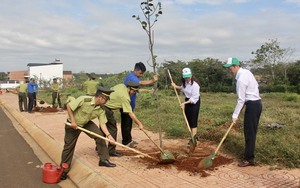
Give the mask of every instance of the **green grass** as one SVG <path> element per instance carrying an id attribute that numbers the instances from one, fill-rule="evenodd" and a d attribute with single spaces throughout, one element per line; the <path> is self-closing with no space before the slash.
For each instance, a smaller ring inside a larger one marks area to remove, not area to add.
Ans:
<path id="1" fill-rule="evenodd" d="M 299 95 L 295 94 L 277 93 L 262 94 L 263 109 L 258 130 L 256 148 L 256 162 L 263 164 L 274 165 L 287 168 L 300 168 L 300 104 Z M 143 123 L 146 128 L 158 133 L 159 125 L 165 131 L 167 136 L 171 138 L 189 138 L 189 133 L 187 128 L 176 96 L 172 96 L 164 95 L 164 91 L 161 91 L 157 100 L 156 97 L 148 93 L 140 93 L 137 97 L 137 102 L 136 115 Z M 235 106 L 237 98 L 236 94 L 214 93 L 201 93 L 201 107 L 198 128 L 198 133 L 202 139 L 213 141 L 218 144 L 224 135 L 228 127 L 223 124 L 231 122 L 231 116 Z M 243 115 L 244 111 L 242 111 L 237 124 L 238 128 L 231 130 L 228 137 L 222 146 L 223 149 L 234 156 L 238 159 L 242 158 L 244 150 L 243 121 Z M 269 129 L 266 125 L 273 123 L 287 124 L 287 126 L 280 128 Z M 153 101 L 159 101 L 157 104 L 152 104 Z M 183 101 L 183 97 L 181 94 L 181 101 Z"/>
<path id="2" fill-rule="evenodd" d="M 266 93 L 261 95 L 263 105 L 263 109 L 258 130 L 256 148 L 256 161 L 262 164 L 275 165 L 279 167 L 290 168 L 300 168 L 300 96 L 296 94 L 282 93 Z M 190 135 L 186 126 L 184 118 L 175 94 L 170 90 L 165 91 L 158 91 L 156 95 L 149 93 L 138 93 L 137 100 L 137 105 L 135 111 L 136 115 L 142 122 L 145 128 L 152 131 L 157 132 L 161 129 L 165 132 L 167 137 L 172 138 L 184 138 L 188 139 Z M 198 126 L 198 134 L 201 139 L 212 141 L 218 144 L 224 135 L 228 127 L 223 125 L 231 121 L 231 116 L 235 106 L 237 98 L 236 94 L 214 93 L 201 93 L 201 107 Z M 242 158 L 244 149 L 243 122 L 243 111 L 242 111 L 237 124 L 238 128 L 232 129 L 227 138 L 222 146 L 222 150 L 234 156 L 238 159 Z M 51 103 L 51 92 L 41 92 L 39 98 L 43 97 L 46 102 Z M 281 128 L 270 129 L 266 126 L 272 123 L 279 123 L 288 125 Z M 77 97 L 83 93 L 72 88 L 72 95 Z M 66 94 L 71 92 L 68 90 L 63 90 L 62 102 L 64 103 Z M 119 112 L 115 112 L 115 117 L 119 123 L 120 117 Z M 183 102 L 183 95 L 180 95 Z"/>

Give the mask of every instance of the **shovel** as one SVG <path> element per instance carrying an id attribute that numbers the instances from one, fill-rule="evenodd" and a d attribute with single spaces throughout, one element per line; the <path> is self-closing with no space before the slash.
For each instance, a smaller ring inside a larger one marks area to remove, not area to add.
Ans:
<path id="1" fill-rule="evenodd" d="M 215 157 L 220 147 L 224 141 L 232 127 L 233 127 L 234 123 L 233 121 L 230 126 L 226 132 L 218 146 L 214 152 L 210 155 L 206 157 L 199 162 L 198 167 L 200 169 L 205 169 L 211 166 L 212 166 L 212 161 Z"/>
<path id="2" fill-rule="evenodd" d="M 197 144 L 197 142 L 195 140 L 194 136 L 192 134 L 191 127 L 190 129 L 189 123 L 186 116 L 184 109 L 182 109 L 182 112 L 187 126 L 191 136 L 192 145 L 191 143 L 190 148 L 190 153 L 193 153 Z M 174 86 L 174 90 L 176 94 L 179 104 L 181 104 L 181 102 L 176 89 Z M 170 71 L 167 69 L 171 82 L 174 83 L 171 75 Z"/>
<path id="3" fill-rule="evenodd" d="M 146 135 L 155 145 L 161 152 L 161 161 L 158 163 L 163 164 L 168 164 L 173 163 L 175 162 L 175 158 L 173 154 L 169 151 L 168 150 L 164 151 L 161 147 L 156 144 L 152 138 L 151 140 L 151 138 L 144 129 L 141 129 Z"/>
<path id="4" fill-rule="evenodd" d="M 114 142 L 112 143 L 119 146 L 130 150 L 134 152 L 149 158 L 155 160 L 156 162 L 160 162 L 159 160 L 147 154 L 141 152 L 137 150 L 124 145 L 117 142 Z M 112 142 L 111 140 L 105 137 L 100 135 L 88 130 L 78 126 L 77 128 L 80 130 L 92 135 L 93 135 L 99 138 L 109 142 Z M 64 124 L 71 126 L 71 123 L 67 122 Z"/>

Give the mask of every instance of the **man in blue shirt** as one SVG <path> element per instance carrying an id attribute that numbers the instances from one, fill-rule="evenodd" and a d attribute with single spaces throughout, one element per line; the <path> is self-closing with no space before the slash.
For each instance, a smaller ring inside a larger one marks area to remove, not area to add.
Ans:
<path id="1" fill-rule="evenodd" d="M 35 94 L 35 93 L 38 94 L 39 90 L 39 88 L 37 84 L 34 82 L 36 81 L 34 77 L 32 77 L 31 76 L 30 81 L 28 84 L 28 100 L 29 98 L 28 107 L 28 113 L 33 113 L 32 109 L 33 109 Z"/>
<path id="2" fill-rule="evenodd" d="M 125 78 L 124 83 L 126 86 L 128 82 L 133 82 L 138 83 L 142 86 L 145 86 L 150 85 L 155 83 L 158 79 L 157 75 L 153 76 L 152 80 L 145 80 L 141 81 L 140 79 L 145 71 L 146 71 L 146 67 L 145 66 L 142 62 L 139 62 L 135 64 L 135 66 L 133 72 L 129 73 Z M 123 113 L 122 109 L 120 110 L 121 114 L 121 126 L 122 140 L 122 144 L 133 148 L 136 147 L 137 142 L 133 141 L 132 138 L 131 134 L 132 126 L 132 120 L 128 114 L 129 113 Z M 131 102 L 132 111 L 134 111 L 136 103 L 136 93 L 134 93 L 134 94 L 130 96 Z"/>

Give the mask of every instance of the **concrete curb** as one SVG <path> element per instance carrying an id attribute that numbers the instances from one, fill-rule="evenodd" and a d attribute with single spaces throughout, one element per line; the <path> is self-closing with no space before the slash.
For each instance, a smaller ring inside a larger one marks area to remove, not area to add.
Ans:
<path id="1" fill-rule="evenodd" d="M 56 141 L 49 135 L 30 121 L 7 103 L 0 99 L 0 103 L 16 120 L 27 132 L 44 151 L 56 164 L 60 163 L 61 156 L 61 152 L 63 148 L 61 144 Z M 107 181 L 104 177 L 97 173 L 92 169 L 83 164 L 78 158 L 75 153 L 72 163 L 72 169 L 69 173 L 70 177 L 71 182 L 72 181 L 79 187 L 112 187 L 113 184 Z"/>

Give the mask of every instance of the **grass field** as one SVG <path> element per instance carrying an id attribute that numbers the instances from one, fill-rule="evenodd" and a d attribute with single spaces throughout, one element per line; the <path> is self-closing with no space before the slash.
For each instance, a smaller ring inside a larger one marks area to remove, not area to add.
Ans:
<path id="1" fill-rule="evenodd" d="M 292 168 L 300 168 L 300 96 L 296 94 L 274 93 L 262 94 L 263 109 L 258 130 L 256 148 L 256 161 L 259 163 L 273 165 L 277 168 L 285 167 Z M 160 92 L 157 98 L 146 93 L 140 93 L 137 98 L 137 109 L 135 110 L 137 115 L 148 129 L 155 131 L 159 130 L 159 124 L 169 137 L 182 138 L 187 138 L 190 136 L 183 117 L 177 98 L 168 92 Z M 219 143 L 228 128 L 231 120 L 231 116 L 235 106 L 237 98 L 235 94 L 215 93 L 201 93 L 201 107 L 198 128 L 198 133 L 201 139 L 205 139 Z M 243 110 L 239 118 L 238 124 L 232 130 L 222 146 L 225 150 L 238 158 L 242 158 L 244 150 L 243 121 Z M 280 128 L 266 126 L 273 123 L 285 124 Z"/>
<path id="2" fill-rule="evenodd" d="M 282 93 L 266 93 L 261 95 L 263 105 L 263 109 L 258 130 L 256 148 L 256 162 L 273 166 L 277 168 L 300 168 L 300 96 L 296 94 Z M 136 115 L 142 122 L 145 128 L 158 133 L 160 127 L 165 132 L 168 137 L 175 138 L 189 138 L 190 136 L 187 128 L 177 99 L 173 90 L 166 90 L 164 91 L 158 91 L 154 96 L 152 93 L 142 92 L 138 93 L 137 100 L 137 105 L 135 111 Z M 235 106 L 237 98 L 235 94 L 215 93 L 201 93 L 201 107 L 198 128 L 198 134 L 201 139 L 213 141 L 217 144 L 224 135 L 231 120 L 231 116 Z M 244 150 L 243 121 L 243 112 L 242 110 L 237 125 L 233 128 L 222 146 L 222 150 L 229 153 L 237 158 L 242 158 Z M 51 103 L 51 96 L 50 92 L 42 92 L 39 97 Z M 266 125 L 274 123 L 285 124 L 280 128 L 271 128 Z M 71 93 L 76 97 L 80 95 L 82 91 L 77 92 L 73 89 Z M 65 93 L 70 93 L 70 91 L 62 91 L 63 94 L 62 101 L 64 101 L 66 96 Z M 116 111 L 116 118 L 119 122 L 120 115 Z M 181 95 L 181 101 L 183 101 L 183 95 Z"/>

